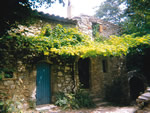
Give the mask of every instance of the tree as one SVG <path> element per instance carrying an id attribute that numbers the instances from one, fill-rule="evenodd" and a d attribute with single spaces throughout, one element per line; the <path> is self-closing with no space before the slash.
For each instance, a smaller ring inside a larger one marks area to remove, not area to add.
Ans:
<path id="1" fill-rule="evenodd" d="M 96 13 L 96 16 L 107 21 L 109 21 L 113 23 L 118 24 L 123 27 L 123 33 L 131 34 L 134 33 L 139 32 L 140 35 L 150 33 L 150 0 L 106 0 L 104 3 L 99 6 L 99 8 Z M 126 8 L 121 7 L 124 5 L 126 5 Z"/>
<path id="2" fill-rule="evenodd" d="M 124 11 L 122 7 L 126 2 L 124 1 L 126 0 L 106 0 L 106 1 L 102 3 L 99 7 L 100 8 L 96 11 L 96 15 L 95 16 L 102 19 L 113 23 L 118 24 L 120 23 L 122 18 L 123 18 Z"/>
<path id="3" fill-rule="evenodd" d="M 31 17 L 30 16 L 34 13 L 32 13 L 31 5 L 33 7 L 39 7 L 43 5 L 44 3 L 48 4 L 47 7 L 50 7 L 51 5 L 51 4 L 55 3 L 56 0 L 3 0 L 5 1 L 1 1 L 0 6 L 1 10 L 0 8 L 0 36 L 4 35 L 7 31 L 8 30 L 12 27 L 16 27 L 18 23 L 22 23 L 25 24 L 27 19 Z M 64 2 L 63 0 L 59 0 L 60 3 L 63 3 L 64 6 Z"/>
<path id="4" fill-rule="evenodd" d="M 125 22 L 124 25 L 125 26 L 126 26 L 125 34 L 126 33 L 140 32 L 140 34 L 143 34 L 150 33 L 150 1 L 148 0 L 128 0 L 127 3 L 127 7 L 126 14 L 128 15 L 128 19 L 127 21 L 129 22 Z"/>

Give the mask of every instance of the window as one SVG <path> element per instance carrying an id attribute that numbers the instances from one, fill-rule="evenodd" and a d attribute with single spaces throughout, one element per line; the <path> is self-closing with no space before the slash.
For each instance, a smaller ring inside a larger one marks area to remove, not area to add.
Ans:
<path id="1" fill-rule="evenodd" d="M 99 25 L 98 23 L 92 23 L 92 33 L 94 37 L 98 34 L 96 33 L 99 33 L 100 30 Z"/>
<path id="2" fill-rule="evenodd" d="M 4 73 L 4 78 L 13 78 L 13 72 L 12 71 L 8 71 Z"/>
<path id="3" fill-rule="evenodd" d="M 6 68 L 2 69 L 0 71 L 0 80 L 9 79 L 15 78 L 14 77 L 14 71 L 10 69 Z"/>
<path id="4" fill-rule="evenodd" d="M 96 23 L 92 23 L 92 33 L 94 37 L 95 37 L 101 33 L 103 32 L 103 26 L 100 24 Z"/>
<path id="5" fill-rule="evenodd" d="M 108 65 L 107 60 L 102 60 L 102 69 L 104 73 L 108 72 Z"/>

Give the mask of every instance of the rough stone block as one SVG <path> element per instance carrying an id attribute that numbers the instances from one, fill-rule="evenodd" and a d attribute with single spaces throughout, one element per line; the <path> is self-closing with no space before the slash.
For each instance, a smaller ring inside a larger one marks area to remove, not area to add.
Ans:
<path id="1" fill-rule="evenodd" d="M 10 88 L 11 89 L 15 89 L 17 87 L 15 85 L 11 85 Z"/>
<path id="2" fill-rule="evenodd" d="M 59 89 L 61 87 L 63 86 L 60 84 L 58 84 Z"/>
<path id="3" fill-rule="evenodd" d="M 62 72 L 58 72 L 58 76 L 63 76 L 63 73 Z"/>
<path id="4" fill-rule="evenodd" d="M 70 70 L 70 67 L 66 66 L 65 68 L 65 72 L 66 71 Z"/>
<path id="5" fill-rule="evenodd" d="M 0 84 L 0 89 L 5 89 L 5 86 L 1 86 Z"/>
<path id="6" fill-rule="evenodd" d="M 9 86 L 10 85 L 14 85 L 14 81 L 4 81 L 4 85 Z"/>

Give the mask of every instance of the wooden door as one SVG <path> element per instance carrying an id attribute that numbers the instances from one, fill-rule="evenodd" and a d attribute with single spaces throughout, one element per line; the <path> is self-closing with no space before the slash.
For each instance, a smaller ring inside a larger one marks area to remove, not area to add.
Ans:
<path id="1" fill-rule="evenodd" d="M 43 63 L 39 63 L 37 66 L 37 72 L 36 87 L 37 85 L 36 92 L 36 101 L 37 99 L 36 104 L 38 105 L 49 104 L 51 100 L 49 99 L 51 99 L 51 95 L 50 90 L 51 92 L 50 85 L 50 65 L 46 63 L 42 62 Z"/>

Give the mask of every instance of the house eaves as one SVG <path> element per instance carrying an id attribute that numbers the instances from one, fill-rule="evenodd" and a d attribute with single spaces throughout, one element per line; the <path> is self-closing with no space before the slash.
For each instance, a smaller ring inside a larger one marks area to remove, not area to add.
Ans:
<path id="1" fill-rule="evenodd" d="M 57 16 L 53 14 L 51 15 L 47 13 L 46 14 L 42 12 L 38 12 L 38 15 L 36 15 L 38 18 L 52 21 L 56 21 L 64 23 L 72 24 L 76 25 L 77 24 L 77 20 L 75 20 L 71 19 L 58 16 Z"/>

